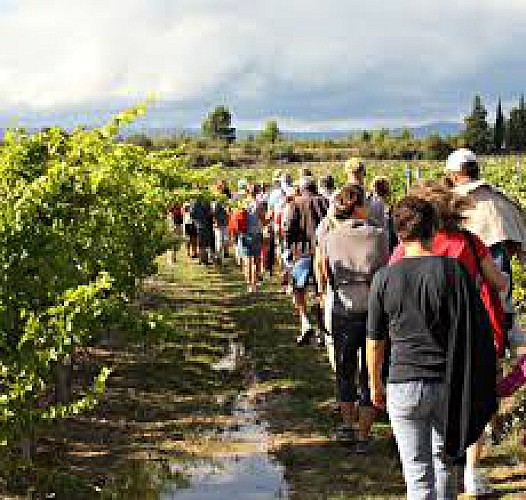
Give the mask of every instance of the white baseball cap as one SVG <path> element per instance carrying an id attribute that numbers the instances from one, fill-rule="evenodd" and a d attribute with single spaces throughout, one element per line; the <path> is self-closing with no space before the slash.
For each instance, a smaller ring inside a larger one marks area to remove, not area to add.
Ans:
<path id="1" fill-rule="evenodd" d="M 468 149 L 464 148 L 460 148 L 451 153 L 448 157 L 446 161 L 446 171 L 453 172 L 460 172 L 462 169 L 462 165 L 471 162 L 476 162 L 477 160 L 475 153 Z"/>

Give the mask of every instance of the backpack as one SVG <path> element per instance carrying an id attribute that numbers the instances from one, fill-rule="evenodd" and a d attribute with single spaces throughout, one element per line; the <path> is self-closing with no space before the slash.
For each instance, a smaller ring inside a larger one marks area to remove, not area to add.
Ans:
<path id="1" fill-rule="evenodd" d="M 287 240 L 291 243 L 301 243 L 303 251 L 313 250 L 315 244 L 317 227 L 326 214 L 328 207 L 328 203 L 326 199 L 321 196 L 307 195 L 303 195 L 295 200 L 293 207 L 292 216 L 288 226 L 286 234 Z"/>
<path id="2" fill-rule="evenodd" d="M 212 210 L 214 222 L 219 226 L 222 227 L 226 226 L 228 222 L 228 215 L 224 205 L 220 202 L 214 202 L 212 205 Z"/>
<path id="3" fill-rule="evenodd" d="M 326 249 L 325 253 L 329 267 L 329 284 L 331 291 L 332 310 L 335 315 L 362 314 L 367 312 L 370 285 L 374 274 L 386 262 L 388 255 L 387 243 L 384 229 L 368 224 L 364 221 L 350 220 L 342 223 L 327 233 L 326 241 Z"/>
<path id="4" fill-rule="evenodd" d="M 232 234 L 242 234 L 247 233 L 248 229 L 248 213 L 246 209 L 236 209 L 232 214 L 230 230 Z"/>
<path id="5" fill-rule="evenodd" d="M 261 231 L 261 224 L 260 217 L 259 208 L 256 204 L 252 204 L 245 210 L 246 216 L 246 220 L 247 224 L 245 233 L 252 234 L 259 234 Z"/>
<path id="6" fill-rule="evenodd" d="M 174 224 L 182 224 L 183 222 L 184 217 L 183 206 L 179 204 L 173 206 L 170 210 L 171 213 L 174 221 Z"/>
<path id="7" fill-rule="evenodd" d="M 201 200 L 197 200 L 192 203 L 190 210 L 190 216 L 196 225 L 203 225 L 205 222 L 207 214 L 206 213 L 206 206 Z"/>

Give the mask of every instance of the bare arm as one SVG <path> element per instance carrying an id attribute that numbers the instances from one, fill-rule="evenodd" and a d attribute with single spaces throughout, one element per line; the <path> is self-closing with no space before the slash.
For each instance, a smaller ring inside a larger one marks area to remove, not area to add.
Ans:
<path id="1" fill-rule="evenodd" d="M 318 245 L 315 250 L 314 261 L 314 271 L 318 288 L 318 289 L 323 296 L 326 290 L 327 280 L 326 264 L 325 259 L 321 250 Z"/>
<path id="2" fill-rule="evenodd" d="M 384 358 L 385 340 L 377 340 L 367 339 L 366 343 L 367 365 L 369 376 L 371 394 L 371 398 L 374 406 L 378 408 L 385 408 L 385 400 L 384 389 L 381 376 Z"/>
<path id="3" fill-rule="evenodd" d="M 484 278 L 488 281 L 492 288 L 493 288 L 500 292 L 506 291 L 508 287 L 508 283 L 506 277 L 500 272 L 492 258 L 488 254 L 481 262 L 481 267 Z"/>

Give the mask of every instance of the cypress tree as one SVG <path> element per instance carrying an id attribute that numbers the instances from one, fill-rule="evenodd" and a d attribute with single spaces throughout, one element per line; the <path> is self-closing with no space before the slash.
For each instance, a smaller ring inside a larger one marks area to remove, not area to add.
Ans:
<path id="1" fill-rule="evenodd" d="M 499 153 L 503 149 L 505 134 L 505 123 L 504 116 L 502 110 L 501 99 L 499 98 L 496 111 L 496 117 L 494 131 L 494 148 L 495 152 Z"/>
<path id="2" fill-rule="evenodd" d="M 236 133 L 236 129 L 231 126 L 232 118 L 231 112 L 224 106 L 217 106 L 213 111 L 208 114 L 202 124 L 202 131 L 204 136 L 214 139 L 224 140 L 227 144 L 231 144 L 235 139 Z"/>
<path id="3" fill-rule="evenodd" d="M 487 153 L 491 149 L 491 145 L 493 141 L 487 121 L 487 112 L 482 102 L 481 96 L 477 95 L 474 100 L 471 114 L 464 119 L 465 125 L 464 137 L 466 146 L 475 152 L 481 154 Z"/>
<path id="4" fill-rule="evenodd" d="M 526 105 L 524 95 L 522 95 L 519 102 L 519 106 L 511 110 L 508 123 L 507 146 L 512 151 L 520 152 L 526 150 Z"/>

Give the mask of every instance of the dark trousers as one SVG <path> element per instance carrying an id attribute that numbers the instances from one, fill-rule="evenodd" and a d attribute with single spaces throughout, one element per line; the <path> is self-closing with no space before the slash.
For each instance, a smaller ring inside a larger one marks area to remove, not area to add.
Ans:
<path id="1" fill-rule="evenodd" d="M 370 405 L 370 394 L 368 382 L 368 374 L 366 364 L 366 325 L 367 316 L 363 314 L 343 316 L 332 315 L 332 332 L 334 343 L 338 398 L 340 402 L 355 402 L 359 400 L 361 405 Z"/>

